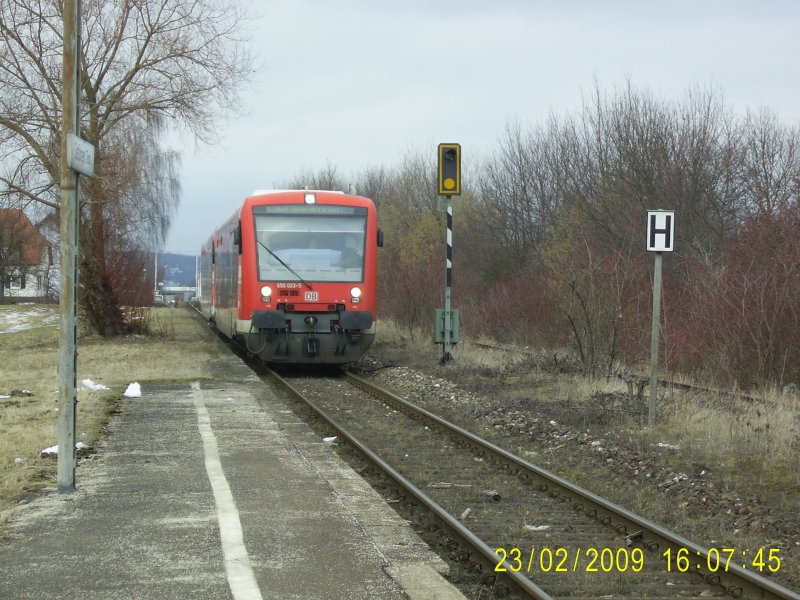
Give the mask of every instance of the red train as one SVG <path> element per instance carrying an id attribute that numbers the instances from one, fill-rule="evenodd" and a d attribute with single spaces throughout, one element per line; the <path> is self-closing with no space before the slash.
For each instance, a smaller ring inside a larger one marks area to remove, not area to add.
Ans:
<path id="1" fill-rule="evenodd" d="M 238 342 L 266 362 L 336 364 L 356 361 L 371 345 L 375 337 L 377 248 L 383 245 L 383 233 L 378 227 L 375 206 L 371 200 L 338 192 L 301 190 L 297 191 L 255 191 L 201 248 L 201 311 L 224 335 Z"/>

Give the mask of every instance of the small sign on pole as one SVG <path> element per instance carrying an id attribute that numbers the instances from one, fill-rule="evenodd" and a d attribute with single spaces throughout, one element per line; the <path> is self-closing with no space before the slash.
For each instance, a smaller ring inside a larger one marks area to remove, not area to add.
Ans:
<path id="1" fill-rule="evenodd" d="M 67 134 L 67 162 L 69 167 L 81 174 L 92 178 L 94 174 L 94 146 L 73 133 Z"/>
<path id="2" fill-rule="evenodd" d="M 674 211 L 658 210 L 653 211 L 648 211 L 647 232 L 647 250 L 657 252 L 672 252 L 674 247 Z"/>

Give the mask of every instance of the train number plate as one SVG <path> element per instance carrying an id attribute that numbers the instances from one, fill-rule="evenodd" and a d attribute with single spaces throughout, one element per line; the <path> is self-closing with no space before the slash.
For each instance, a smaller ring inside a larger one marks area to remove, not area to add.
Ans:
<path id="1" fill-rule="evenodd" d="M 315 291 L 308 291 L 306 292 L 305 293 L 305 301 L 318 301 L 319 299 L 319 293 Z"/>

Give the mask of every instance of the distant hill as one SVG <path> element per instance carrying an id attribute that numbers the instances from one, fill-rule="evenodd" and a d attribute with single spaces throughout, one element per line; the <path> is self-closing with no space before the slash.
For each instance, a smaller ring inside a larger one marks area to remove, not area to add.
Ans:
<path id="1" fill-rule="evenodd" d="M 196 256 L 190 255 L 167 253 L 158 253 L 159 282 L 170 283 L 182 286 L 196 286 Z"/>

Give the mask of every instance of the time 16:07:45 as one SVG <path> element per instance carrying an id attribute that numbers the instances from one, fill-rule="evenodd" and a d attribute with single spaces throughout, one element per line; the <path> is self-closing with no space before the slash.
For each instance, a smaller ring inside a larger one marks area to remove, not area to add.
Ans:
<path id="1" fill-rule="evenodd" d="M 684 548 L 679 548 L 678 550 L 668 549 L 661 554 L 666 561 L 668 571 L 686 572 L 693 568 L 705 569 L 711 572 L 728 571 L 731 565 L 738 565 L 745 569 L 749 569 L 760 572 L 768 571 L 774 573 L 780 570 L 781 564 L 779 548 L 760 548 L 752 552 L 730 548 L 709 548 L 705 557 L 702 553 Z"/>

